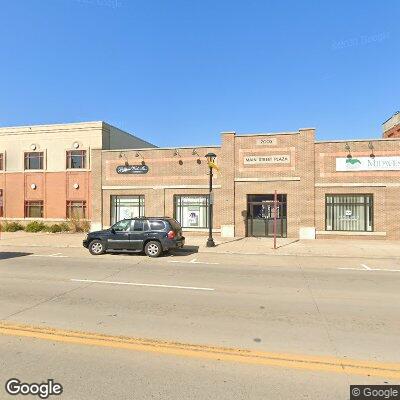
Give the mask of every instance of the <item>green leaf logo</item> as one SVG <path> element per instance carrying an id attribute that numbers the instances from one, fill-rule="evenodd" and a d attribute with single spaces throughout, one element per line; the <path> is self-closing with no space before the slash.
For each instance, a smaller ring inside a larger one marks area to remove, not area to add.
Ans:
<path id="1" fill-rule="evenodd" d="M 350 158 L 352 159 L 346 159 L 346 164 L 349 164 L 354 165 L 358 163 L 359 164 L 361 164 L 360 160 L 359 160 L 355 158 Z"/>

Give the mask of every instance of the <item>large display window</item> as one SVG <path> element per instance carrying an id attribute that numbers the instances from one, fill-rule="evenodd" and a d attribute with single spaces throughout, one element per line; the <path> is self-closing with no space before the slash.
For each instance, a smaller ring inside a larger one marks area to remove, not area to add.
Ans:
<path id="1" fill-rule="evenodd" d="M 373 196 L 370 194 L 361 195 L 350 194 L 338 195 L 326 195 L 326 230 L 331 231 L 362 231 L 369 232 L 373 231 Z"/>
<path id="2" fill-rule="evenodd" d="M 174 195 L 174 218 L 180 223 L 183 228 L 208 228 L 208 219 L 209 195 Z"/>
<path id="3" fill-rule="evenodd" d="M 111 226 L 120 220 L 144 216 L 144 195 L 132 195 L 134 196 L 126 195 L 121 196 L 111 196 Z"/>

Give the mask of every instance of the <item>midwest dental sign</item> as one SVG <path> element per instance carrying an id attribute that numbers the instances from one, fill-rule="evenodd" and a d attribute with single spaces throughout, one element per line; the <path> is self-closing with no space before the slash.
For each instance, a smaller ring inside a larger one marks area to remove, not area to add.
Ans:
<path id="1" fill-rule="evenodd" d="M 361 157 L 343 158 L 336 158 L 336 171 L 400 171 L 400 156 L 390 156 L 388 157 Z"/>
<path id="2" fill-rule="evenodd" d="M 286 164 L 290 163 L 290 155 L 250 155 L 244 157 L 244 161 L 243 161 L 245 165 L 264 164 Z"/>

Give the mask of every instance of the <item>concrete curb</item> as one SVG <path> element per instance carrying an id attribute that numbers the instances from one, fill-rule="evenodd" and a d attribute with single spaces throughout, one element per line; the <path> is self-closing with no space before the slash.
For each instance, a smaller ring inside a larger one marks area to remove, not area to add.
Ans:
<path id="1" fill-rule="evenodd" d="M 354 259 L 400 259 L 400 255 L 398 256 L 395 255 L 391 256 L 372 256 L 354 255 L 348 256 L 340 254 L 334 255 L 336 254 L 301 254 L 279 253 L 269 253 L 247 252 L 218 251 L 206 250 L 201 249 L 194 251 L 187 249 L 177 250 L 182 253 L 187 253 L 196 254 L 200 253 L 205 254 L 227 254 L 243 256 L 271 256 L 276 257 L 280 256 L 287 257 L 303 257 L 326 258 L 331 258 Z M 20 247 L 27 248 L 31 247 L 36 248 L 75 248 L 79 249 L 84 247 L 83 246 L 69 245 L 51 245 L 51 246 L 32 244 L 28 245 L 10 244 L 1 244 L 0 242 L 0 247 Z"/>

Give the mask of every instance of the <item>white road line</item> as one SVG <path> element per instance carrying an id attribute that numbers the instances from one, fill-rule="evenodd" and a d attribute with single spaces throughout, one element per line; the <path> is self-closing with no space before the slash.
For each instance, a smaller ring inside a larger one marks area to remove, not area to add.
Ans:
<path id="1" fill-rule="evenodd" d="M 364 264 L 362 264 L 360 265 L 364 268 L 350 268 L 352 267 L 347 268 L 345 267 L 339 268 L 337 269 L 344 270 L 349 270 L 362 271 L 366 271 L 366 272 L 370 271 L 374 271 L 393 272 L 400 272 L 400 269 L 388 269 L 382 268 L 384 269 L 378 268 L 371 268 Z"/>
<path id="2" fill-rule="evenodd" d="M 216 289 L 211 288 L 195 287 L 181 286 L 169 285 L 157 284 L 135 283 L 125 282 L 103 281 L 92 280 L 80 279 L 70 279 L 71 281 L 76 282 L 97 283 L 105 284 L 126 285 L 136 286 L 151 287 L 172 288 L 177 289 L 198 290 L 209 291 L 213 291 Z"/>
<path id="3" fill-rule="evenodd" d="M 36 257 L 45 257 L 62 258 L 67 258 L 69 257 L 61 254 L 63 253 L 57 253 L 53 254 L 47 255 L 36 254 L 32 254 L 29 256 Z"/>
<path id="4" fill-rule="evenodd" d="M 366 270 L 371 270 L 371 268 L 364 264 L 361 264 L 362 267 Z"/>
<path id="5" fill-rule="evenodd" d="M 167 262 L 172 263 L 183 263 L 188 264 L 186 263 L 197 264 L 216 265 L 219 265 L 219 263 L 206 262 L 198 261 L 197 262 L 197 258 L 195 258 L 189 261 L 185 261 L 171 260 Z"/>

